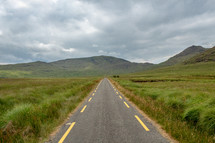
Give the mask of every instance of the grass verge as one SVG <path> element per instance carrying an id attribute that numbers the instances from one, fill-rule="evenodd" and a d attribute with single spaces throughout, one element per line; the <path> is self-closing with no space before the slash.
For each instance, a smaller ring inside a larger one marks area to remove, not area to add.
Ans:
<path id="1" fill-rule="evenodd" d="M 61 122 L 65 120 L 69 113 L 75 109 L 78 105 L 88 94 L 92 89 L 98 81 L 98 79 L 92 78 L 80 78 L 78 79 L 0 79 L 0 142 L 6 143 L 7 142 L 43 142 L 48 136 Z"/>
<path id="2" fill-rule="evenodd" d="M 182 66 L 169 67 L 161 69 L 157 69 L 153 71 L 149 71 L 141 73 L 122 76 L 119 78 L 114 78 L 115 84 L 127 98 L 135 104 L 151 118 L 161 125 L 164 130 L 168 133 L 175 139 L 183 143 L 215 143 L 215 89 L 214 91 L 215 83 L 215 63 L 211 63 L 201 64 Z"/>

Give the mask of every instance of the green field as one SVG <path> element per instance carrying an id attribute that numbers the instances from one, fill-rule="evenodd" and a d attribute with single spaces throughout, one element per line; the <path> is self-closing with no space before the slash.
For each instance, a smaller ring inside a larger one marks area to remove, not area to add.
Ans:
<path id="1" fill-rule="evenodd" d="M 71 79 L 66 79 L 0 79 L 0 142 L 44 142 L 47 138 L 51 132 L 53 132 L 57 126 L 61 124 L 66 118 L 78 105 L 89 93 L 95 86 L 99 82 L 98 78 L 75 78 Z"/>
<path id="2" fill-rule="evenodd" d="M 215 72 L 215 63 L 202 63 L 190 65 L 179 65 L 157 69 L 140 73 L 120 76 L 120 78 L 113 78 L 113 80 L 118 81 L 114 84 L 119 87 L 124 94 L 142 110 L 147 114 L 153 119 L 157 121 L 171 136 L 180 142 L 194 143 L 198 143 L 215 142 Z"/>

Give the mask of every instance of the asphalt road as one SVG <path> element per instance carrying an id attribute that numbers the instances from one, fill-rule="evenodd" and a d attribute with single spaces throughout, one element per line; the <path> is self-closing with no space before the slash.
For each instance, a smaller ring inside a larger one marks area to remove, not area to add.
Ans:
<path id="1" fill-rule="evenodd" d="M 94 91 L 83 104 L 70 118 L 67 123 L 63 125 L 59 131 L 50 142 L 59 143 L 120 143 L 165 143 L 170 142 L 160 134 L 152 124 L 147 120 L 133 107 L 129 103 L 113 86 L 108 79 L 103 79 Z"/>

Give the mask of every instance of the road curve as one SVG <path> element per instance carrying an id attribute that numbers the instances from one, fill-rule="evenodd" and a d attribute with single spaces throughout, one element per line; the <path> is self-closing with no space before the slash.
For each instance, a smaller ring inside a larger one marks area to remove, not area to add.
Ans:
<path id="1" fill-rule="evenodd" d="M 100 83 L 94 91 L 83 104 L 70 118 L 61 128 L 57 134 L 48 142 L 53 143 L 165 143 L 170 142 L 160 134 L 152 124 L 147 120 L 133 107 L 129 103 L 113 86 L 109 81 L 109 80 L 105 78 Z"/>

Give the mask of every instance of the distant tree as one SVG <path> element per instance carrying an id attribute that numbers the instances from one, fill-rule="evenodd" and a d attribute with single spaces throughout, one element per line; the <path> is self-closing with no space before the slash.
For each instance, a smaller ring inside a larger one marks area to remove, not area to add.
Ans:
<path id="1" fill-rule="evenodd" d="M 119 75 L 113 75 L 114 78 L 119 78 Z"/>

